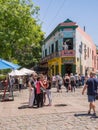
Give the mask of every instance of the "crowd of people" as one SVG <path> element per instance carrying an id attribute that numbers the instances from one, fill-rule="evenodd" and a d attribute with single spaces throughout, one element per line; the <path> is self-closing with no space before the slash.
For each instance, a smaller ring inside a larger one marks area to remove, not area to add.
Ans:
<path id="1" fill-rule="evenodd" d="M 80 73 L 78 76 L 77 72 L 74 76 L 73 73 L 69 74 L 71 75 L 65 74 L 65 76 L 63 77 L 60 75 L 59 74 L 52 77 L 53 86 L 57 87 L 57 92 L 60 92 L 62 84 L 63 85 L 64 85 L 66 89 L 67 92 L 72 91 L 70 92 L 75 92 L 75 88 L 77 88 L 84 85 L 84 83 L 86 79 L 84 75 L 80 75 Z"/>
<path id="2" fill-rule="evenodd" d="M 89 107 L 88 114 L 91 114 L 91 110 L 93 110 L 93 115 L 97 116 L 96 115 L 95 104 L 96 96 L 98 92 L 98 78 L 97 78 L 95 73 L 93 72 L 91 72 L 89 76 L 86 76 L 78 74 L 77 73 L 73 75 L 73 73 L 69 74 L 71 75 L 66 74 L 62 77 L 60 74 L 54 75 L 50 78 L 49 76 L 42 74 L 41 74 L 36 75 L 32 74 L 24 79 L 23 76 L 18 76 L 20 77 L 16 78 L 10 76 L 9 79 L 10 92 L 13 92 L 13 85 L 18 84 L 19 93 L 25 84 L 29 89 L 29 102 L 28 104 L 29 108 L 36 106 L 36 108 L 43 107 L 45 104 L 46 106 L 46 98 L 48 99 L 48 103 L 47 106 L 51 106 L 52 105 L 52 101 L 51 88 L 54 87 L 57 89 L 57 92 L 62 92 L 62 86 L 65 87 L 66 92 L 68 93 L 69 91 L 71 92 L 75 92 L 77 87 L 78 89 L 81 85 L 83 88 L 82 94 L 84 94 L 84 93 L 87 88 L 87 93 L 88 97 Z M 13 96 L 13 93 L 12 94 Z"/>
<path id="3" fill-rule="evenodd" d="M 91 114 L 91 110 L 93 109 L 93 115 L 96 116 L 95 103 L 96 96 L 98 88 L 98 78 L 95 77 L 95 73 L 91 72 L 90 75 L 91 76 L 78 75 L 77 72 L 74 76 L 72 73 L 70 75 L 66 74 L 65 75 L 63 78 L 60 74 L 59 74 L 55 76 L 52 76 L 52 78 L 48 77 L 45 75 L 41 74 L 37 76 L 38 75 L 31 75 L 31 76 L 28 82 L 29 90 L 29 106 L 30 108 L 34 106 L 35 104 L 37 107 L 37 108 L 41 107 L 45 104 L 46 100 L 46 98 L 48 98 L 48 102 L 49 102 L 48 106 L 51 106 L 52 104 L 51 87 L 53 87 L 53 86 L 57 88 L 57 92 L 62 92 L 62 85 L 65 86 L 66 90 L 66 92 L 72 91 L 70 92 L 75 92 L 75 89 L 79 87 L 80 86 L 84 87 L 83 88 L 82 94 L 84 94 L 84 93 L 87 88 L 88 102 L 90 103 L 89 106 L 88 114 Z"/>
<path id="4" fill-rule="evenodd" d="M 62 92 L 62 86 L 65 86 L 66 90 L 66 92 L 72 91 L 70 92 L 75 92 L 75 88 L 80 87 L 78 86 L 84 85 L 85 79 L 85 77 L 83 75 L 81 76 L 77 74 L 73 75 L 72 72 L 70 75 L 66 74 L 65 75 L 63 78 L 60 74 L 54 76 L 54 75 L 50 78 L 49 76 L 41 74 L 37 75 L 33 75 L 33 74 L 31 75 L 28 82 L 29 92 L 29 107 L 33 107 L 35 105 L 38 107 L 42 107 L 45 103 L 46 102 L 46 98 L 48 98 L 49 103 L 48 106 L 51 106 L 52 104 L 51 88 L 51 87 L 55 87 L 57 90 L 57 92 Z"/>

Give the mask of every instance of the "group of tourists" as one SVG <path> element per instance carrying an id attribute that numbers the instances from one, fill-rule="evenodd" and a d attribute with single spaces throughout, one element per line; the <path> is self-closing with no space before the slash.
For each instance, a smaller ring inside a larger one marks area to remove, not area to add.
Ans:
<path id="1" fill-rule="evenodd" d="M 33 75 L 33 73 L 30 77 L 29 82 L 28 80 L 29 94 L 29 106 L 30 108 L 36 106 L 37 108 L 42 107 L 43 107 L 43 106 L 46 102 L 46 96 L 47 96 L 49 104 L 47 104 L 47 106 L 51 106 L 52 104 L 51 89 L 51 78 L 46 76 L 46 75 L 41 74 L 37 75 Z"/>
<path id="2" fill-rule="evenodd" d="M 88 114 L 91 114 L 91 110 L 93 110 L 93 115 L 96 116 L 95 103 L 97 93 L 98 89 L 98 78 L 96 77 L 94 72 L 91 72 L 89 76 L 86 76 L 78 74 L 77 73 L 73 75 L 72 72 L 70 75 L 66 74 L 65 74 L 63 78 L 60 74 L 54 76 L 54 75 L 50 78 L 49 76 L 41 74 L 35 75 L 31 74 L 27 81 L 27 83 L 29 90 L 29 104 L 28 102 L 29 108 L 36 107 L 36 108 L 43 107 L 45 105 L 50 106 L 52 105 L 52 101 L 51 88 L 53 87 L 57 88 L 57 92 L 62 92 L 62 86 L 66 88 L 66 92 L 68 93 L 69 91 L 74 92 L 75 92 L 76 88 L 79 88 L 77 87 L 82 86 L 83 88 L 82 93 L 83 95 L 85 91 L 87 88 L 87 93 L 88 97 L 89 107 Z M 21 76 L 19 80 L 20 87 L 19 88 L 21 89 L 22 80 Z M 46 99 L 48 99 L 48 104 L 46 104 Z M 12 78 L 11 77 L 10 81 L 13 82 Z"/>
<path id="3" fill-rule="evenodd" d="M 85 79 L 84 79 L 79 76 L 81 75 L 74 75 L 71 73 L 70 75 L 66 74 L 65 75 L 63 78 L 60 74 L 59 74 L 55 76 L 51 76 L 53 77 L 51 79 L 49 76 L 41 74 L 37 75 L 33 75 L 33 74 L 31 75 L 28 81 L 29 93 L 29 107 L 35 107 L 33 106 L 42 107 L 46 102 L 46 98 L 48 98 L 48 106 L 51 106 L 52 104 L 51 88 L 52 86 L 53 88 L 53 86 L 57 88 L 57 92 L 62 92 L 62 86 L 65 86 L 67 92 L 71 91 L 72 92 L 74 91 L 75 93 L 75 88 L 80 85 L 80 82 L 82 82 L 82 78 L 83 80 L 83 84 L 84 82 Z"/>
<path id="4" fill-rule="evenodd" d="M 62 85 L 64 85 L 66 89 L 67 92 L 72 91 L 70 92 L 75 92 L 75 88 L 77 88 L 84 85 L 85 80 L 85 76 L 84 75 L 80 75 L 80 73 L 78 76 L 77 72 L 74 76 L 72 72 L 70 75 L 66 73 L 64 76 L 63 78 L 60 74 L 59 74 L 52 77 L 52 80 L 53 86 L 57 87 L 57 92 L 60 92 L 61 90 Z"/>

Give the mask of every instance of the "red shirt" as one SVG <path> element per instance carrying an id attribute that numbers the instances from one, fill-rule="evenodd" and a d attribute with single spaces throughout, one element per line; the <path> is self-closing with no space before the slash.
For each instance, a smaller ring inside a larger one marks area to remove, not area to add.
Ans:
<path id="1" fill-rule="evenodd" d="M 40 89 L 41 85 L 40 86 L 40 81 L 37 81 L 36 86 L 36 93 L 39 94 L 41 93 Z"/>

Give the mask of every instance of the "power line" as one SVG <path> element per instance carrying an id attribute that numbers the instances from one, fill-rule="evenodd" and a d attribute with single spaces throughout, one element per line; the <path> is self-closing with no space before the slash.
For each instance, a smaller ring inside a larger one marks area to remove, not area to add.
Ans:
<path id="1" fill-rule="evenodd" d="M 63 0 L 62 4 L 61 5 L 57 11 L 55 15 L 48 26 L 47 31 L 50 27 L 54 22 L 58 16 L 58 15 L 61 11 L 66 1 L 67 0 Z"/>

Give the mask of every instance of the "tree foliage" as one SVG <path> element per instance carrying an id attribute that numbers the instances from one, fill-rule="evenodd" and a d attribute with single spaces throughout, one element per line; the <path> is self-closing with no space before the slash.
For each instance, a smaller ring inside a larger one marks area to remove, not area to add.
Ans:
<path id="1" fill-rule="evenodd" d="M 17 62 L 21 65 L 23 66 L 27 66 L 31 67 L 33 65 L 37 62 L 41 55 L 41 46 L 44 35 L 45 34 L 41 31 L 41 27 L 38 23 L 38 19 L 37 19 L 39 8 L 40 7 L 35 6 L 34 3 L 33 4 L 31 0 L 0 0 L 0 57 L 3 58 L 7 59 L 11 61 L 13 61 L 12 60 Z"/>

